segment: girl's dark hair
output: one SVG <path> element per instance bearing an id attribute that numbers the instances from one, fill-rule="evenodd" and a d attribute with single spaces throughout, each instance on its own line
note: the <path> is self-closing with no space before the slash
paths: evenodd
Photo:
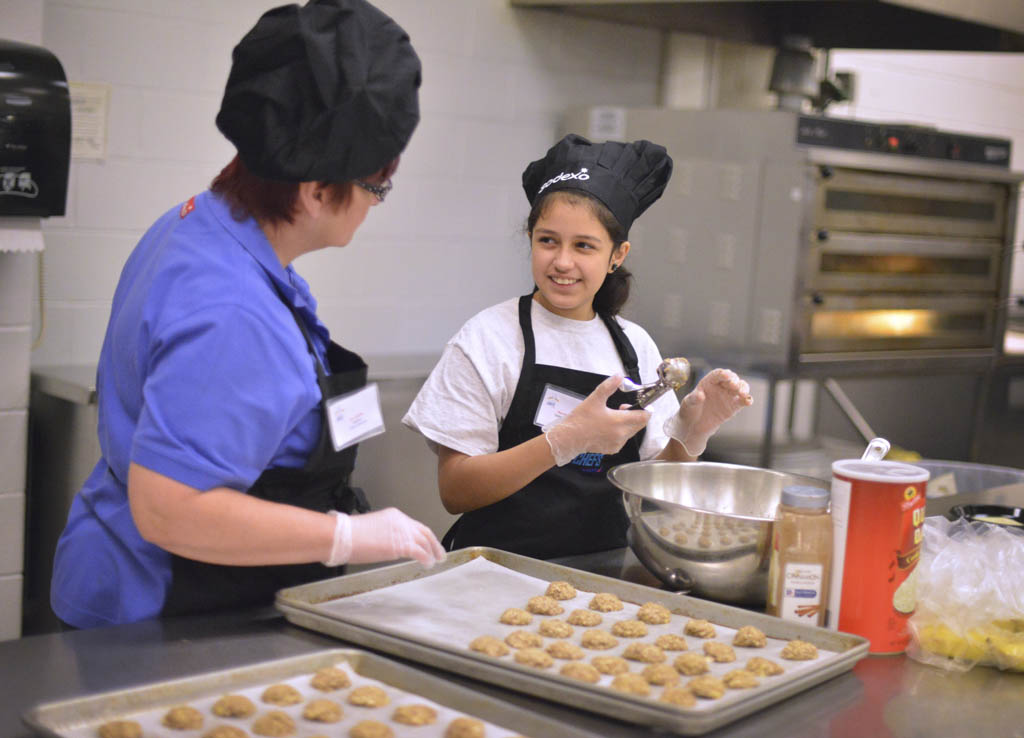
<path id="1" fill-rule="evenodd" d="M 606 206 L 590 194 L 580 190 L 557 190 L 544 195 L 536 200 L 528 217 L 526 230 L 531 239 L 534 227 L 550 203 L 557 199 L 569 205 L 581 205 L 589 208 L 592 213 L 606 230 L 613 244 L 612 255 L 616 252 L 627 239 L 628 235 Z M 625 267 L 621 266 L 616 271 L 607 274 L 603 283 L 593 298 L 593 309 L 600 315 L 616 316 L 629 298 L 632 275 Z"/>
<path id="2" fill-rule="evenodd" d="M 212 181 L 210 190 L 224 198 L 230 206 L 232 215 L 239 222 L 251 216 L 260 222 L 272 225 L 282 222 L 293 223 L 299 183 L 266 179 L 252 173 L 237 154 Z M 354 183 L 348 181 L 326 183 L 330 201 L 337 206 L 345 204 L 351 196 Z M 372 184 L 380 184 L 390 178 L 397 168 L 399 159 L 397 157 L 379 171 L 363 180 Z"/>

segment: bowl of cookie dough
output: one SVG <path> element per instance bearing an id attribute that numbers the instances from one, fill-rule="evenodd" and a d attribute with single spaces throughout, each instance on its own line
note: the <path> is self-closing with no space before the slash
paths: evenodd
<path id="1" fill-rule="evenodd" d="M 641 562 L 669 588 L 718 602 L 763 607 L 766 603 L 772 525 L 783 487 L 805 485 L 829 489 L 831 482 L 804 476 L 748 466 L 709 462 L 640 461 L 611 468 L 608 479 L 621 490 L 630 525 L 627 536 L 631 548 Z"/>

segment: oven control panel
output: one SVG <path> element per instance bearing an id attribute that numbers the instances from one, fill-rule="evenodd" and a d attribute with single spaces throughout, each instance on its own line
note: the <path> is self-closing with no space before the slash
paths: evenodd
<path id="1" fill-rule="evenodd" d="M 1011 152 L 1011 140 L 943 131 L 934 128 L 905 124 L 880 123 L 804 115 L 799 115 L 797 122 L 796 142 L 800 144 L 886 154 L 966 162 L 1005 168 L 1009 168 Z"/>

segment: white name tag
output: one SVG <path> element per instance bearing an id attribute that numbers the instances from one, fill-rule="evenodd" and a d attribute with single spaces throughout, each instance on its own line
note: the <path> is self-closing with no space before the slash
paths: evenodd
<path id="1" fill-rule="evenodd" d="M 326 402 L 326 411 L 330 433 L 335 451 L 339 451 L 368 438 L 383 433 L 385 429 L 380 404 L 378 388 L 376 384 L 369 384 L 358 390 L 332 398 Z"/>
<path id="2" fill-rule="evenodd" d="M 570 413 L 583 401 L 586 397 L 547 383 L 535 416 L 535 424 L 542 429 L 553 425 Z"/>

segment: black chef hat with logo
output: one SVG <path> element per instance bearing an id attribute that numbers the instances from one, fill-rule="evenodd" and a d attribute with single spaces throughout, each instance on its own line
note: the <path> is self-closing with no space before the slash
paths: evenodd
<path id="1" fill-rule="evenodd" d="M 290 181 L 348 181 L 376 173 L 404 150 L 419 120 L 418 91 L 421 81 L 421 64 L 405 31 L 388 16 L 364 0 L 312 0 L 305 5 L 284 5 L 266 12 L 233 50 L 232 65 L 216 124 L 237 149 L 241 159 L 252 172 L 267 179 Z"/>
<path id="2" fill-rule="evenodd" d="M 627 143 L 617 142 L 593 143 L 579 135 L 569 134 L 551 148 L 543 158 L 531 163 L 522 174 L 523 187 L 532 208 L 539 197 L 550 191 L 570 189 L 585 191 L 604 204 L 627 233 L 633 221 L 661 196 L 671 175 L 672 161 L 665 148 L 646 140 Z"/>

